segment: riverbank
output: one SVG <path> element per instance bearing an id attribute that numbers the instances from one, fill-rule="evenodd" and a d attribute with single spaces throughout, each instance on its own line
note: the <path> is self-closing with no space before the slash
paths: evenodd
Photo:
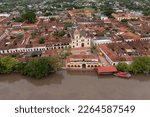
<path id="1" fill-rule="evenodd" d="M 50 75 L 46 78 L 42 79 L 39 80 L 19 75 L 20 74 L 15 74 L 15 73 L 7 75 L 0 75 L 0 99 L 107 99 L 150 99 L 150 95 L 149 91 L 150 87 L 150 76 L 144 75 L 138 74 L 140 75 L 133 75 L 131 79 L 128 80 L 116 77 L 111 75 L 103 76 L 98 76 L 95 72 L 83 71 L 70 71 L 62 70 Z"/>

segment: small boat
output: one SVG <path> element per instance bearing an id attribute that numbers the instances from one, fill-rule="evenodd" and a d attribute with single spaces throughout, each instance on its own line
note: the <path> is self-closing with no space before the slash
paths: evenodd
<path id="1" fill-rule="evenodd" d="M 115 76 L 123 78 L 130 78 L 131 76 L 131 74 L 127 72 L 118 72 L 113 74 L 115 75 Z"/>

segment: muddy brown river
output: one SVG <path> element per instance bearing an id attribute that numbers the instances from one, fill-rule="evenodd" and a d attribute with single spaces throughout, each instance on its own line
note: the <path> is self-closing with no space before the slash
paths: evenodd
<path id="1" fill-rule="evenodd" d="M 98 76 L 95 72 L 77 71 L 60 71 L 55 74 L 51 75 L 45 79 L 39 80 L 22 76 L 18 74 L 2 75 L 0 75 L 0 99 L 70 99 L 107 99 L 105 100 L 112 99 L 150 99 L 150 76 L 148 75 L 137 75 L 133 76 L 130 80 L 126 79 L 118 78 L 114 76 L 110 75 L 104 76 Z"/>

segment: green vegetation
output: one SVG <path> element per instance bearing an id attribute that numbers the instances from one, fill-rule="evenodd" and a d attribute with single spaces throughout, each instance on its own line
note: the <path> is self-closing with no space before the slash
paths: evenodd
<path id="1" fill-rule="evenodd" d="M 39 79 L 40 79 L 47 76 L 51 73 L 56 72 L 59 68 L 60 70 L 61 65 L 59 61 L 60 61 L 56 56 L 55 58 L 49 57 L 37 58 L 29 61 L 25 63 L 19 62 L 15 58 L 11 57 L 2 57 L 4 58 L 0 58 L 0 74 L 6 74 L 10 73 L 15 72 L 21 73 L 23 75 L 33 77 Z"/>
<path id="2" fill-rule="evenodd" d="M 56 18 L 55 17 L 51 17 L 50 20 L 51 21 L 56 21 Z"/>
<path id="3" fill-rule="evenodd" d="M 128 19 L 124 19 L 120 21 L 122 22 L 120 23 L 122 23 L 126 24 L 129 20 Z"/>
<path id="4" fill-rule="evenodd" d="M 145 9 L 143 10 L 143 14 L 146 16 L 150 16 L 150 8 Z"/>
<path id="5" fill-rule="evenodd" d="M 18 34 L 17 36 L 17 40 L 18 38 L 19 40 L 23 38 L 23 34 Z"/>
<path id="6" fill-rule="evenodd" d="M 66 33 L 62 30 L 63 31 L 57 31 L 53 34 L 58 37 L 63 37 Z"/>
<path id="7" fill-rule="evenodd" d="M 55 58 L 49 58 L 51 57 L 47 58 L 45 57 L 43 58 L 35 59 L 28 62 L 24 64 L 20 63 L 20 65 L 18 65 L 18 69 L 20 73 L 26 76 L 33 77 L 39 79 L 40 79 L 49 75 L 49 74 L 54 72 L 58 70 L 59 68 L 59 60 Z"/>
<path id="8" fill-rule="evenodd" d="M 31 35 L 31 39 L 33 39 L 38 35 L 36 33 L 32 33 Z"/>
<path id="9" fill-rule="evenodd" d="M 39 41 L 39 44 L 44 44 L 45 42 L 45 38 L 41 38 Z"/>
<path id="10" fill-rule="evenodd" d="M 10 37 L 13 41 L 15 38 L 14 36 L 10 36 Z"/>
<path id="11" fill-rule="evenodd" d="M 12 58 L 16 58 L 18 56 L 16 54 L 12 54 L 11 56 Z"/>
<path id="12" fill-rule="evenodd" d="M 150 73 L 150 57 L 140 57 L 140 58 L 134 61 L 131 65 L 131 71 L 134 73 Z"/>
<path id="13" fill-rule="evenodd" d="M 71 55 L 72 55 L 71 50 L 70 48 L 65 48 L 67 49 L 62 50 L 59 55 L 60 58 L 62 59 L 66 59 L 66 57 L 67 57 Z"/>
<path id="14" fill-rule="evenodd" d="M 4 74 L 13 72 L 14 71 L 16 66 L 18 63 L 18 62 L 15 58 L 9 57 L 3 57 L 5 58 L 0 58 L 0 74 Z"/>
<path id="15" fill-rule="evenodd" d="M 91 53 L 94 53 L 96 51 L 96 47 L 97 46 L 93 45 L 91 47 Z"/>
<path id="16" fill-rule="evenodd" d="M 125 19 L 121 20 L 121 23 L 126 24 L 127 24 L 128 21 L 138 21 L 140 19 Z"/>
<path id="17" fill-rule="evenodd" d="M 150 0 L 141 0 L 143 1 L 139 0 L 117 0 L 123 8 L 124 7 L 125 7 L 129 9 L 129 10 L 138 11 L 143 11 L 143 14 L 146 15 L 150 15 L 150 9 L 148 4 L 150 4 Z"/>
<path id="18" fill-rule="evenodd" d="M 150 57 L 144 57 L 146 56 L 142 57 L 141 57 L 134 61 L 133 62 L 131 65 L 127 65 L 126 63 L 120 63 L 117 65 L 117 69 L 121 71 L 125 71 L 135 73 L 150 73 Z"/>
<path id="19" fill-rule="evenodd" d="M 36 14 L 34 12 L 30 11 L 26 12 L 26 13 L 22 15 L 22 18 L 27 21 L 29 22 L 27 23 L 34 23 L 36 19 Z"/>
<path id="20" fill-rule="evenodd" d="M 24 22 L 24 19 L 21 17 L 17 17 L 15 20 L 15 22 Z"/>
<path id="21" fill-rule="evenodd" d="M 64 29 L 67 30 L 67 28 L 74 26 L 73 25 L 73 23 L 71 22 L 65 22 L 64 25 Z"/>
<path id="22" fill-rule="evenodd" d="M 130 70 L 129 69 L 129 65 L 125 63 L 120 63 L 117 65 L 117 69 L 120 71 L 125 72 L 129 72 Z"/>
<path id="23" fill-rule="evenodd" d="M 35 23 L 36 19 L 36 14 L 34 12 L 30 11 L 27 12 L 21 15 L 21 17 L 17 17 L 15 20 L 17 22 L 22 22 L 27 21 L 29 23 Z"/>
<path id="24" fill-rule="evenodd" d="M 102 11 L 105 16 L 106 14 L 106 16 L 111 18 L 112 16 L 111 15 L 114 11 L 112 7 L 113 6 L 108 3 L 106 3 L 102 6 L 101 11 Z"/>

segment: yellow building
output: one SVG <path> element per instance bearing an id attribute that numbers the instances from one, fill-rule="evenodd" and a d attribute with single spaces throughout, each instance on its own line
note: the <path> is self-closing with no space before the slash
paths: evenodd
<path id="1" fill-rule="evenodd" d="M 81 54 L 79 55 L 73 55 L 69 56 L 66 60 L 66 68 L 71 69 L 95 69 L 100 66 L 101 66 L 101 65 L 97 56 L 90 54 L 91 55 Z"/>

